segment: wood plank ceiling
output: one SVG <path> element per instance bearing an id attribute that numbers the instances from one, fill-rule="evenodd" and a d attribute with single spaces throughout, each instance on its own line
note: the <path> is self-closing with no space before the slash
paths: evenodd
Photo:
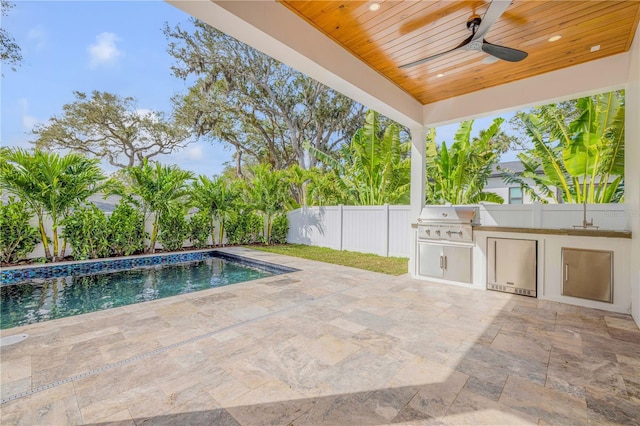
<path id="1" fill-rule="evenodd" d="M 483 16 L 491 1 L 378 1 L 380 8 L 376 11 L 368 10 L 373 1 L 311 1 L 279 0 L 287 7 L 409 93 L 424 105 L 430 103 L 627 51 L 630 47 L 640 19 L 640 1 L 557 1 L 515 0 L 484 37 L 488 42 L 526 51 L 530 56 L 518 63 L 499 61 L 489 64 L 481 62 L 489 56 L 481 52 L 460 50 L 415 67 L 400 70 L 401 65 L 454 48 L 471 34 L 465 24 L 473 14 Z M 556 35 L 562 36 L 559 40 L 550 43 L 549 38 Z"/>

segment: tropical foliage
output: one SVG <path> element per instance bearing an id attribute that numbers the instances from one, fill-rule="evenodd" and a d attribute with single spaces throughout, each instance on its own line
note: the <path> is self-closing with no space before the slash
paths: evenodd
<path id="1" fill-rule="evenodd" d="M 283 244 L 287 242 L 287 238 L 288 234 L 289 226 L 288 220 L 286 214 L 280 214 L 276 215 L 273 221 L 271 236 L 271 242 L 278 244 Z"/>
<path id="2" fill-rule="evenodd" d="M 494 166 L 498 161 L 502 148 L 494 143 L 494 137 L 499 134 L 500 125 L 504 122 L 502 118 L 496 118 L 488 129 L 480 133 L 479 137 L 472 140 L 471 136 L 473 121 L 462 122 L 454 137 L 454 141 L 449 148 L 444 141 L 439 148 L 436 144 L 435 129 L 431 129 L 427 136 L 426 157 L 427 169 L 426 200 L 427 204 L 441 204 L 445 203 L 460 204 L 472 204 L 484 201 L 502 203 L 503 199 L 496 194 L 483 191 Z"/>
<path id="3" fill-rule="evenodd" d="M 23 258 L 33 251 L 36 245 L 40 240 L 38 229 L 30 225 L 29 221 L 33 214 L 26 202 L 17 200 L 13 197 L 9 197 L 8 202 L 4 203 L 0 202 L 0 261 L 7 263 L 14 262 Z"/>
<path id="4" fill-rule="evenodd" d="M 144 251 L 144 241 L 147 235 L 144 229 L 144 217 L 142 213 L 132 206 L 131 202 L 125 197 L 118 203 L 108 219 L 108 237 L 111 247 L 112 254 L 119 256 L 125 256 L 140 253 Z"/>
<path id="5" fill-rule="evenodd" d="M 370 109 L 366 115 L 365 125 L 356 131 L 349 144 L 345 145 L 340 152 L 340 156 L 336 158 L 332 157 L 310 147 L 311 151 L 323 162 L 330 167 L 334 176 L 332 183 L 336 185 L 325 185 L 326 190 L 336 191 L 343 204 L 358 205 L 407 204 L 409 200 L 410 174 L 410 143 L 401 139 L 399 126 L 393 122 L 384 129 L 381 128 L 379 114 Z M 323 198 L 317 192 L 312 198 Z M 311 185 L 311 189 L 317 191 L 318 186 Z"/>
<path id="6" fill-rule="evenodd" d="M 253 210 L 245 207 L 234 210 L 226 221 L 227 234 L 227 239 L 230 244 L 250 244 L 263 241 L 262 231 L 263 229 L 263 218 Z"/>
<path id="7" fill-rule="evenodd" d="M 307 188 L 309 183 L 317 174 L 317 169 L 305 170 L 297 164 L 293 164 L 284 170 L 284 175 L 285 185 L 289 186 L 290 195 L 287 199 L 286 207 L 289 209 L 293 209 L 308 205 L 307 198 Z"/>
<path id="8" fill-rule="evenodd" d="M 64 238 L 69 242 L 73 249 L 73 255 L 74 259 L 95 259 L 103 257 L 108 257 L 111 253 L 109 239 L 109 228 L 107 224 L 107 219 L 104 213 L 94 205 L 75 209 L 73 212 L 62 220 Z"/>
<path id="9" fill-rule="evenodd" d="M 71 242 L 74 258 L 91 258 L 154 251 L 158 240 L 166 250 L 181 249 L 186 239 L 199 248 L 212 244 L 282 243 L 286 241 L 288 226 L 285 211 L 299 206 L 341 204 L 360 205 L 400 204 L 408 202 L 410 178 L 409 142 L 404 129 L 369 110 L 364 126 L 355 131 L 349 143 L 330 155 L 311 144 L 304 145 L 319 167 L 306 168 L 294 161 L 283 169 L 274 167 L 273 162 L 250 160 L 241 177 L 232 173 L 213 178 L 194 175 L 177 167 L 153 163 L 143 158 L 141 164 L 123 169 L 118 193 L 123 197 L 109 219 L 87 200 L 98 191 L 107 192 L 115 187 L 103 174 L 96 161 L 75 153 L 61 155 L 40 150 L 0 149 L 0 190 L 11 195 L 10 202 L 0 209 L 1 251 L 4 261 L 13 261 L 28 254 L 38 241 L 42 241 L 47 259 L 57 260 L 64 254 L 67 241 Z M 506 181 L 520 183 L 533 199 L 545 202 L 547 198 L 568 202 L 614 202 L 624 200 L 624 103 L 622 93 L 611 93 L 580 99 L 573 103 L 542 106 L 517 116 L 532 145 L 519 155 L 525 170 L 520 174 L 511 173 Z M 502 202 L 500 196 L 483 190 L 499 156 L 514 141 L 499 130 L 503 119 L 495 119 L 490 126 L 472 138 L 473 120 L 461 123 L 451 143 L 436 143 L 435 129 L 430 131 L 426 140 L 426 203 L 472 204 L 483 201 Z M 28 225 L 32 214 L 38 218 L 37 231 Z M 149 236 L 145 231 L 147 221 L 153 226 Z M 49 236 L 44 224 L 50 222 Z M 64 239 L 60 245 L 60 230 Z M 558 197 L 556 187 L 562 190 Z"/>
<path id="10" fill-rule="evenodd" d="M 211 179 L 205 176 L 201 175 L 193 181 L 189 193 L 190 205 L 195 207 L 209 218 L 209 226 L 212 242 L 216 244 L 215 228 L 214 223 L 218 222 L 218 244 L 222 245 L 224 234 L 224 225 L 228 219 L 231 212 L 234 208 L 240 196 L 240 190 L 238 181 L 231 180 L 223 176 Z"/>
<path id="11" fill-rule="evenodd" d="M 182 170 L 175 166 L 164 166 L 159 163 L 151 164 L 145 159 L 142 165 L 126 169 L 127 174 L 131 181 L 131 185 L 128 189 L 138 203 L 143 213 L 144 223 L 149 217 L 153 217 L 152 230 L 148 251 L 155 254 L 155 245 L 158 235 L 158 225 L 162 215 L 167 213 L 174 205 L 185 201 L 188 194 L 188 183 L 193 177 L 192 173 Z"/>
<path id="12" fill-rule="evenodd" d="M 32 153 L 23 149 L 2 149 L 0 163 L 0 188 L 20 198 L 32 209 L 38 218 L 39 227 L 46 257 L 55 260 L 64 254 L 66 243 L 60 249 L 58 228 L 62 219 L 74 208 L 80 206 L 92 195 L 104 188 L 103 182 L 106 178 L 99 167 L 98 160 L 92 159 L 73 153 L 62 156 L 56 153 L 37 150 Z M 51 249 L 44 225 L 45 215 L 52 221 L 53 252 Z"/>
<path id="13" fill-rule="evenodd" d="M 335 173 L 327 173 L 318 168 L 309 170 L 310 178 L 305 188 L 308 205 L 317 206 L 327 206 L 339 204 L 343 202 L 343 198 L 338 189 L 338 181 L 340 180 L 340 176 Z"/>
<path id="14" fill-rule="evenodd" d="M 556 202 L 579 203 L 601 203 L 618 202 L 623 200 L 624 177 L 624 121 L 625 113 L 623 93 L 612 92 L 590 97 L 577 99 L 575 114 L 567 114 L 567 110 L 555 104 L 542 106 L 529 113 L 520 113 L 518 116 L 533 144 L 532 148 L 518 155 L 524 167 L 524 172 L 519 175 L 508 171 L 506 181 L 519 183 L 532 199 L 543 203 L 550 199 Z M 560 195 L 556 192 L 556 188 L 560 189 Z M 544 173 L 538 174 L 540 168 Z"/>
<path id="15" fill-rule="evenodd" d="M 210 217 L 206 212 L 200 211 L 191 216 L 188 223 L 188 237 L 195 248 L 203 248 L 207 246 L 209 236 L 212 235 L 212 225 Z"/>
<path id="16" fill-rule="evenodd" d="M 189 225 L 185 219 L 185 211 L 182 205 L 174 204 L 167 209 L 163 211 L 159 217 L 158 224 L 159 233 L 158 240 L 162 245 L 165 250 L 174 251 L 180 249 L 184 246 L 184 242 L 189 235 Z"/>
<path id="17" fill-rule="evenodd" d="M 289 193 L 285 179 L 285 174 L 283 171 L 273 170 L 266 163 L 253 168 L 253 178 L 250 183 L 245 186 L 245 192 L 247 199 L 247 204 L 263 214 L 266 219 L 266 241 L 268 245 L 271 241 L 271 233 L 272 221 L 275 214 L 283 211 Z"/>

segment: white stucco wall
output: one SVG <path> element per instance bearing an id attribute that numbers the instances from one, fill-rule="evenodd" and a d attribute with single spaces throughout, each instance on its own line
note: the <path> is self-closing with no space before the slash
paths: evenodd
<path id="1" fill-rule="evenodd" d="M 631 284 L 632 314 L 636 322 L 640 327 L 640 30 L 637 30 L 630 52 L 630 61 L 628 81 L 626 89 L 626 120 L 625 127 L 626 131 L 625 148 L 625 199 L 627 226 L 632 232 L 631 257 L 631 273 L 630 278 Z"/>

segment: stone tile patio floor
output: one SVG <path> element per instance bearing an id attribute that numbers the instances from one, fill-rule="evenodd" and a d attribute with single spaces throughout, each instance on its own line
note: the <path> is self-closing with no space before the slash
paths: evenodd
<path id="1" fill-rule="evenodd" d="M 1 348 L 1 424 L 158 424 L 273 425 L 470 424 L 640 424 L 640 332 L 630 316 L 501 293 L 474 290 L 370 272 L 234 247 L 231 252 L 302 269 L 293 273 L 155 301 L 6 330 L 1 335 L 29 333 L 27 341 Z M 35 390 L 32 394 L 11 400 L 14 395 Z"/>

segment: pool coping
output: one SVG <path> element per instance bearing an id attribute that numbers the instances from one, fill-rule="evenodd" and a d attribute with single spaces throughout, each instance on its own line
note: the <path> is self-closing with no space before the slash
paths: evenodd
<path id="1" fill-rule="evenodd" d="M 46 279 L 106 273 L 130 269 L 136 269 L 161 265 L 169 265 L 200 260 L 210 257 L 216 257 L 237 262 L 247 266 L 260 268 L 275 274 L 281 274 L 298 271 L 297 269 L 258 260 L 251 259 L 221 251 L 217 248 L 212 249 L 196 250 L 185 252 L 158 253 L 152 254 L 61 262 L 57 263 L 37 265 L 23 265 L 11 267 L 3 267 L 0 271 L 0 286 L 11 285 L 34 279 Z"/>

